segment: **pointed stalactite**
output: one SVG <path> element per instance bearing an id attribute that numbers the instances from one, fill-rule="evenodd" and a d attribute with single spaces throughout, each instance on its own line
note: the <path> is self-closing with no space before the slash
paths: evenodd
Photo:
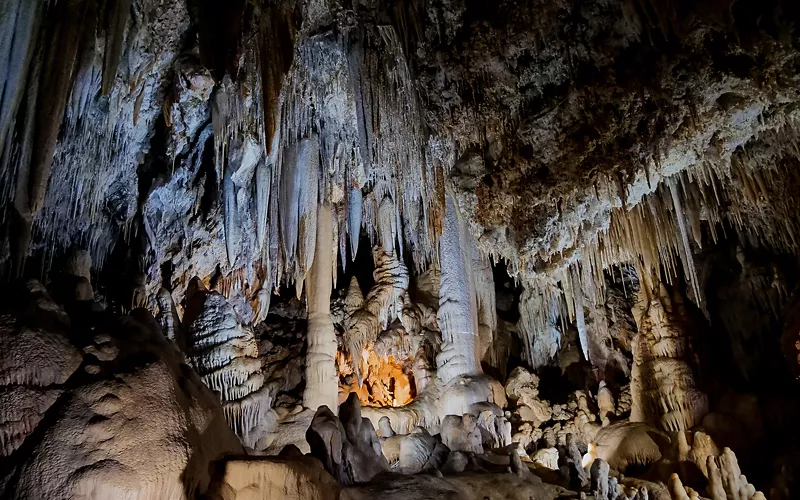
<path id="1" fill-rule="evenodd" d="M 111 0 L 106 3 L 106 7 L 104 23 L 105 31 L 105 47 L 102 76 L 101 90 L 104 95 L 108 95 L 114 83 L 121 56 L 125 30 L 130 14 L 132 0 Z"/>
<path id="2" fill-rule="evenodd" d="M 573 266 L 571 274 L 571 278 L 572 282 L 570 287 L 573 293 L 575 317 L 576 327 L 577 327 L 580 346 L 585 359 L 590 362 L 589 349 L 589 341 L 585 318 L 584 303 L 584 293 L 581 281 L 577 271 Z"/>
<path id="3" fill-rule="evenodd" d="M 425 6 L 423 0 L 396 0 L 390 13 L 395 29 L 403 43 L 403 47 L 406 55 L 411 54 L 419 42 L 423 37 L 423 25 L 422 20 Z"/>
<path id="4" fill-rule="evenodd" d="M 702 296 L 694 263 L 694 258 L 689 240 L 688 232 L 686 227 L 684 215 L 677 184 L 673 179 L 669 179 L 668 184 L 680 237 L 679 255 L 683 257 L 683 263 L 691 285 L 695 298 L 699 303 L 702 302 Z"/>
<path id="5" fill-rule="evenodd" d="M 479 250 L 474 239 L 470 237 L 471 271 L 475 300 L 479 338 L 479 346 L 478 359 L 483 359 L 489 348 L 493 344 L 494 335 L 497 330 L 497 316 L 495 286 L 493 272 L 488 259 Z"/>
<path id="6" fill-rule="evenodd" d="M 229 266 L 234 267 L 235 262 L 238 252 L 239 232 L 238 213 L 236 197 L 236 190 L 234 182 L 232 178 L 232 168 L 227 168 L 224 175 L 223 182 L 224 225 L 224 232 L 227 258 Z"/>
<path id="7" fill-rule="evenodd" d="M 237 75 L 238 55 L 244 10 L 246 4 L 245 0 L 200 0 L 198 7 L 198 30 L 201 62 L 209 69 L 214 80 L 218 82 L 222 80 L 226 72 L 234 79 Z"/>
<path id="8" fill-rule="evenodd" d="M 296 180 L 296 168 L 297 148 L 296 144 L 290 144 L 285 148 L 281 165 L 279 203 L 280 231 L 284 262 L 293 262 L 297 246 L 298 222 L 298 209 L 300 193 L 300 187 Z"/>
<path id="9" fill-rule="evenodd" d="M 65 0 L 50 4 L 50 9 L 47 15 L 46 28 L 39 43 L 45 44 L 43 64 L 35 115 L 34 142 L 32 150 L 29 184 L 29 204 L 31 213 L 36 214 L 43 205 L 59 131 L 77 70 L 78 63 L 81 59 L 80 49 L 86 33 L 93 33 L 96 16 L 88 14 L 94 3 L 89 0 Z"/>
<path id="10" fill-rule="evenodd" d="M 319 171 L 319 142 L 317 136 L 301 140 L 297 149 L 297 166 L 295 171 L 298 176 L 295 181 L 300 188 L 298 203 L 298 257 L 301 269 L 303 275 L 313 265 L 318 221 L 317 212 L 319 185 L 318 181 Z"/>
<path id="11" fill-rule="evenodd" d="M 24 0 L 7 0 L 0 3 L 0 158 L 4 157 L 4 145 L 10 137 L 10 131 L 24 94 L 30 66 L 35 50 L 36 42 L 42 20 L 43 2 Z M 11 193 L 2 193 L 4 197 Z M 0 166 L 0 173 L 4 167 Z"/>
<path id="12" fill-rule="evenodd" d="M 397 229 L 396 226 L 396 209 L 391 198 L 387 196 L 379 203 L 378 214 L 377 228 L 379 236 L 379 240 L 385 252 L 390 253 L 394 253 Z"/>
<path id="13" fill-rule="evenodd" d="M 36 107 L 40 88 L 39 83 L 42 70 L 44 47 L 40 44 L 36 49 L 30 69 L 29 82 L 23 103 L 24 109 L 22 126 L 20 127 L 21 135 L 17 163 L 14 174 L 15 179 L 14 208 L 14 234 L 12 252 L 14 270 L 17 277 L 22 277 L 24 265 L 32 235 L 33 218 L 31 214 L 28 189 L 29 185 L 32 151 L 34 144 L 36 116 Z"/>
<path id="14" fill-rule="evenodd" d="M 260 31 L 261 71 L 263 122 L 268 155 L 272 153 L 273 145 L 273 138 L 277 132 L 277 119 L 279 112 L 281 89 L 284 77 L 291 67 L 294 54 L 294 31 L 291 13 L 280 7 L 269 7 L 262 13 Z"/>
<path id="15" fill-rule="evenodd" d="M 357 37 L 352 40 L 348 52 L 348 58 L 349 74 L 355 99 L 357 122 L 357 129 L 359 141 L 359 148 L 365 170 L 370 171 L 372 163 L 370 146 L 373 134 L 371 113 L 368 105 L 365 101 L 364 88 L 363 60 L 364 56 L 363 41 Z M 357 35 L 363 37 L 363 32 Z"/>
<path id="16" fill-rule="evenodd" d="M 257 165 L 255 178 L 256 186 L 256 231 L 258 248 L 267 252 L 269 251 L 267 239 L 268 229 L 268 211 L 272 178 L 272 166 L 262 161 Z"/>
<path id="17" fill-rule="evenodd" d="M 348 237 L 350 242 L 351 260 L 355 261 L 359 242 L 362 219 L 363 205 L 363 198 L 361 189 L 357 188 L 351 188 L 348 199 Z"/>
<path id="18" fill-rule="evenodd" d="M 560 312 L 558 308 L 558 296 L 559 292 L 555 286 L 547 281 L 546 277 L 536 275 L 527 279 L 523 283 L 523 292 L 520 298 L 520 317 L 518 325 L 522 341 L 522 358 L 533 368 L 538 368 L 551 362 L 558 352 L 561 340 L 561 334 L 556 326 Z M 570 295 L 567 293 L 566 302 L 571 303 Z M 564 279 L 561 283 L 568 283 L 570 280 Z M 568 286 L 563 292 L 568 293 Z"/>

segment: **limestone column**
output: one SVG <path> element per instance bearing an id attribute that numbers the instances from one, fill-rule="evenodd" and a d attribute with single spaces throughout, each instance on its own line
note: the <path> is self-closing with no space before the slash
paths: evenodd
<path id="1" fill-rule="evenodd" d="M 691 353 L 688 338 L 684 329 L 687 323 L 682 305 L 677 296 L 671 299 L 664 286 L 656 281 L 651 289 L 647 280 L 643 278 L 634 314 L 639 329 L 632 342 L 634 360 L 631 372 L 631 388 L 632 404 L 630 420 L 634 422 L 645 422 L 668 431 L 682 431 L 700 424 L 708 409 L 708 397 L 697 388 L 693 370 L 688 361 Z"/>
<path id="2" fill-rule="evenodd" d="M 333 255 L 331 247 L 333 243 L 332 224 L 332 213 L 329 205 L 319 205 L 318 210 L 316 240 L 313 264 L 306 275 L 305 286 L 308 313 L 306 365 L 305 374 L 306 387 L 304 394 L 304 406 L 313 410 L 325 405 L 334 412 L 338 405 L 338 383 L 335 362 L 337 347 L 334 327 L 330 314 L 330 296 L 332 288 L 332 261 Z"/>
<path id="3" fill-rule="evenodd" d="M 442 333 L 442 349 L 437 358 L 438 377 L 446 384 L 457 376 L 481 371 L 478 355 L 478 329 L 477 306 L 469 267 L 472 263 L 470 234 L 461 219 L 453 199 L 448 195 L 446 199 L 446 213 L 440 245 L 441 278 L 438 320 Z"/>

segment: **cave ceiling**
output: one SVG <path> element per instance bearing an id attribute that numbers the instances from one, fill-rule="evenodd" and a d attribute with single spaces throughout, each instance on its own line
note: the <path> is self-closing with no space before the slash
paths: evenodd
<path id="1" fill-rule="evenodd" d="M 77 0 L 50 5 L 9 2 L 4 20 L 2 129 L 4 226 L 10 240 L 3 252 L 6 273 L 20 274 L 28 254 L 37 256 L 34 266 L 45 273 L 52 258 L 75 244 L 89 248 L 98 269 L 122 240 L 144 239 L 144 273 L 155 280 L 163 263 L 209 276 L 220 263 L 223 274 L 244 273 L 249 283 L 301 280 L 314 254 L 302 204 L 313 192 L 281 198 L 287 178 L 302 184 L 309 174 L 280 168 L 291 155 L 305 154 L 311 136 L 323 162 L 316 195 L 335 204 L 337 253 L 354 255 L 362 228 L 374 242 L 392 235 L 420 269 L 438 259 L 436 245 L 444 214 L 444 192 L 451 193 L 480 248 L 524 276 L 570 264 L 612 227 L 612 213 L 622 217 L 668 179 L 704 179 L 716 188 L 745 183 L 735 166 L 751 171 L 795 161 L 798 79 L 797 5 L 792 2 L 497 1 L 492 7 L 466 0 L 235 2 L 135 1 L 113 6 L 91 0 Z M 300 224 L 289 245 L 271 228 Z M 382 225 L 395 214 L 388 233 Z"/>

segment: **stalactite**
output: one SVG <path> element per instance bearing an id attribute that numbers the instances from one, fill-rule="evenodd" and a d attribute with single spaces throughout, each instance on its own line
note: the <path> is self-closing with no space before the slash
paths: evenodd
<path id="1" fill-rule="evenodd" d="M 240 36 L 246 0 L 235 0 L 220 3 L 213 0 L 203 0 L 198 3 L 199 25 L 198 35 L 201 59 L 216 81 L 221 81 L 226 73 L 234 78 L 237 74 L 238 60 L 238 51 L 240 44 Z"/>
<path id="2" fill-rule="evenodd" d="M 578 336 L 582 352 L 585 360 L 590 360 L 589 351 L 589 339 L 585 317 L 584 292 L 581 281 L 577 276 L 577 272 L 573 266 L 572 271 L 570 288 L 573 293 L 572 297 L 574 301 L 575 321 L 578 332 Z"/>
<path id="3" fill-rule="evenodd" d="M 108 95 L 113 85 L 120 60 L 125 30 L 130 14 L 132 0 L 108 1 L 106 7 L 104 27 L 106 32 L 105 48 L 103 65 L 101 90 L 104 95 Z"/>
<path id="4" fill-rule="evenodd" d="M 644 196 L 638 204 L 613 209 L 608 226 L 587 243 L 545 265 L 534 274 L 529 269 L 522 274 L 523 294 L 519 308 L 528 312 L 520 321 L 520 330 L 527 339 L 525 352 L 543 350 L 542 356 L 531 355 L 537 364 L 542 363 L 559 337 L 558 331 L 542 336 L 541 332 L 551 331 L 545 324 L 555 325 L 559 318 L 573 322 L 577 327 L 584 355 L 595 365 L 604 363 L 599 359 L 593 361 L 592 346 L 605 338 L 603 311 L 598 306 L 605 303 L 605 279 L 602 272 L 621 265 L 635 266 L 641 280 L 662 279 L 669 285 L 682 269 L 692 292 L 692 298 L 701 308 L 703 299 L 695 266 L 692 244 L 702 248 L 704 238 L 710 237 L 715 244 L 720 238 L 720 230 L 731 226 L 746 238 L 782 252 L 796 253 L 794 236 L 799 222 L 793 210 L 783 202 L 792 198 L 775 179 L 777 175 L 774 166 L 760 164 L 752 159 L 746 160 L 744 153 L 733 156 L 727 172 L 724 167 L 713 167 L 703 163 L 666 179 L 650 194 Z M 593 337 L 588 330 L 589 323 L 602 331 Z M 544 338 L 550 339 L 542 345 L 538 344 Z M 759 223 L 752 223 L 754 217 L 758 217 Z"/>
<path id="5" fill-rule="evenodd" d="M 319 141 L 315 135 L 310 138 L 301 140 L 298 145 L 296 173 L 297 177 L 295 181 L 300 188 L 298 203 L 298 261 L 300 265 L 299 280 L 311 266 L 314 260 L 318 220 L 317 213 L 318 200 L 319 152 Z M 335 248 L 332 230 L 326 245 L 330 245 Z M 331 224 L 333 218 L 327 210 L 326 215 L 331 221 L 324 221 L 325 224 Z M 292 210 L 292 207 L 283 207 L 287 209 Z"/>
<path id="6" fill-rule="evenodd" d="M 297 166 L 297 158 L 296 145 L 292 144 L 284 149 L 283 161 L 280 174 L 280 186 L 279 201 L 281 241 L 283 250 L 284 262 L 291 262 L 294 258 L 297 247 L 298 223 L 298 211 L 301 186 L 298 184 L 296 170 Z"/>
<path id="7" fill-rule="evenodd" d="M 226 169 L 222 183 L 223 202 L 224 210 L 224 221 L 226 253 L 229 266 L 233 268 L 236 260 L 241 228 L 237 209 L 235 185 L 232 177 L 233 173 L 232 169 Z"/>
<path id="8" fill-rule="evenodd" d="M 350 243 L 350 251 L 351 259 L 355 261 L 360 235 L 363 209 L 362 207 L 363 199 L 361 189 L 355 187 L 350 189 L 348 201 L 348 236 Z"/>
<path id="9" fill-rule="evenodd" d="M 47 27 L 44 32 L 44 39 L 48 41 L 44 54 L 44 66 L 47 70 L 42 73 L 36 109 L 34 134 L 35 142 L 32 152 L 28 193 L 31 213 L 36 214 L 42 208 L 50 175 L 58 134 L 81 57 L 82 44 L 85 38 L 84 33 L 93 33 L 96 17 L 88 13 L 93 3 L 87 0 L 71 0 L 63 2 L 58 2 L 48 14 Z"/>
<path id="10" fill-rule="evenodd" d="M 4 185 L 9 187 L 14 184 L 14 174 L 7 171 L 10 152 L 5 152 L 5 146 L 11 139 L 10 135 L 17 111 L 24 98 L 26 85 L 42 19 L 43 3 L 34 1 L 15 0 L 4 2 L 0 16 L 0 160 L 7 165 L 0 165 L 0 178 L 4 179 Z M 0 199 L 5 200 L 12 192 L 0 192 Z"/>
<path id="11" fill-rule="evenodd" d="M 267 155 L 271 155 L 274 147 L 273 139 L 278 132 L 277 122 L 279 114 L 280 95 L 284 76 L 290 69 L 294 54 L 294 35 L 291 23 L 291 14 L 280 7 L 271 6 L 262 12 L 259 33 L 259 42 L 261 73 L 261 104 L 263 111 L 262 119 L 266 141 Z"/>
<path id="12" fill-rule="evenodd" d="M 305 376 L 306 386 L 303 398 L 304 406 L 313 410 L 325 405 L 330 409 L 336 409 L 338 405 L 338 380 L 335 362 L 337 346 L 334 328 L 330 313 L 330 296 L 332 288 L 331 255 L 329 248 L 332 238 L 332 230 L 331 225 L 332 217 L 329 205 L 321 204 L 319 209 L 316 239 L 317 248 L 305 284 L 308 312 L 308 324 L 306 364 Z"/>
<path id="13" fill-rule="evenodd" d="M 681 242 L 680 248 L 682 251 L 682 260 L 685 270 L 689 277 L 689 282 L 694 293 L 695 299 L 699 302 L 703 300 L 700 291 L 696 272 L 688 233 L 685 224 L 685 219 L 678 189 L 674 181 L 668 183 Z"/>
<path id="14" fill-rule="evenodd" d="M 273 172 L 273 165 L 263 161 L 258 164 L 256 172 L 256 227 L 258 248 L 262 250 L 266 257 L 265 261 L 269 262 L 268 223 L 269 225 L 269 206 Z"/>
<path id="15" fill-rule="evenodd" d="M 557 327 L 560 308 L 560 291 L 554 283 L 544 276 L 539 276 L 523 281 L 523 292 L 520 298 L 520 319 L 518 325 L 523 340 L 522 358 L 533 368 L 538 368 L 549 363 L 556 356 L 561 340 L 561 334 Z M 568 295 L 567 302 L 571 299 Z"/>
<path id="16" fill-rule="evenodd" d="M 435 257 L 435 219 L 439 213 L 439 202 L 430 183 L 437 180 L 437 169 L 424 160 L 425 145 L 418 117 L 419 112 L 407 65 L 394 30 L 388 27 L 353 30 L 344 40 L 327 31 L 313 36 L 300 44 L 281 112 L 281 140 L 287 148 L 313 131 L 318 131 L 321 170 L 325 172 L 320 184 L 320 199 L 345 205 L 346 220 L 347 236 L 350 241 L 351 259 L 355 255 L 362 227 L 366 228 L 371 241 L 398 248 L 402 254 L 409 241 L 415 264 L 423 266 Z M 375 230 L 379 227 L 387 232 L 384 239 Z M 328 104 L 309 108 L 308 102 Z"/>
<path id="17" fill-rule="evenodd" d="M 476 313 L 479 339 L 477 356 L 478 360 L 482 360 L 491 348 L 497 328 L 497 313 L 494 278 L 492 269 L 488 259 L 478 248 L 473 238 L 469 236 L 470 244 L 471 259 L 470 263 L 471 275 L 475 297 Z"/>

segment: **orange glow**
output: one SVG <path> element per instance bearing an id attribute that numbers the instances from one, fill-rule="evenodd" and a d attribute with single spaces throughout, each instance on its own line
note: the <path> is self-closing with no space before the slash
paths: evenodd
<path id="1" fill-rule="evenodd" d="M 337 357 L 337 363 L 339 372 L 340 402 L 344 401 L 350 392 L 355 392 L 364 406 L 382 407 L 387 406 L 402 406 L 412 402 L 416 394 L 411 365 L 413 360 L 398 360 L 391 356 L 381 358 L 376 355 L 370 344 L 362 354 L 363 363 L 362 370 L 364 376 L 363 383 L 360 388 L 352 369 L 352 362 L 350 356 L 340 351 Z"/>

